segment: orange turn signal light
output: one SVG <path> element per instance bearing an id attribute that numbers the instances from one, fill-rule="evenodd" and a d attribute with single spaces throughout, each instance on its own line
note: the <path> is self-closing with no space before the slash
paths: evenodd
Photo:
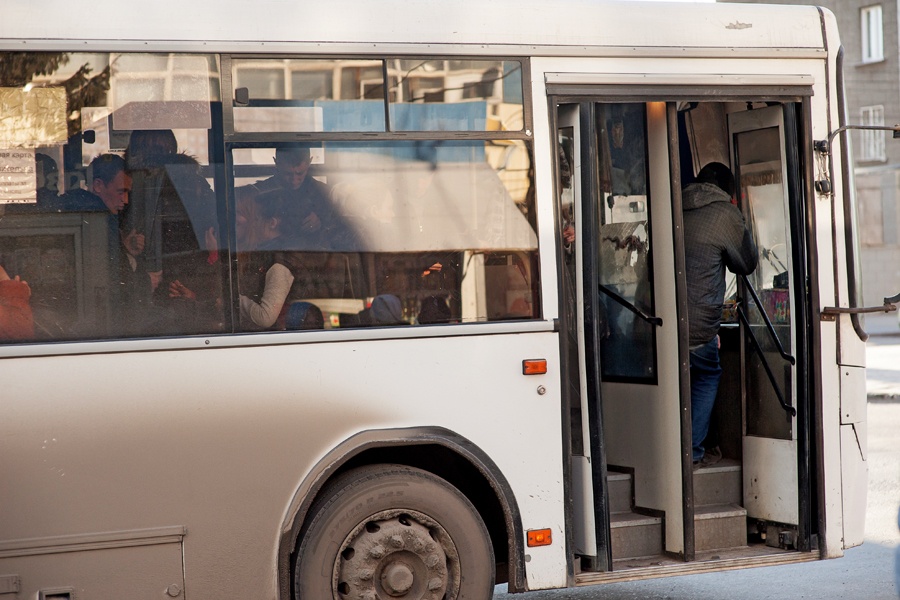
<path id="1" fill-rule="evenodd" d="M 528 375 L 547 374 L 547 363 L 546 359 L 527 359 L 522 361 L 523 367 L 523 374 Z"/>
<path id="2" fill-rule="evenodd" d="M 547 528 L 548 529 L 530 530 L 527 531 L 527 546 L 529 547 L 548 546 L 552 544 L 552 536 L 551 529 Z"/>

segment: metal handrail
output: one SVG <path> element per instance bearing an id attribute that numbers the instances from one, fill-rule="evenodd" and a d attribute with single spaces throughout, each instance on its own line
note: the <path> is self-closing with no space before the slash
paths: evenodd
<path id="1" fill-rule="evenodd" d="M 746 275 L 740 275 L 744 284 L 749 291 L 760 312 L 772 340 L 775 344 L 781 356 L 792 365 L 796 365 L 796 359 L 785 351 L 778 337 L 773 325 L 768 317 L 756 292 Z"/>
<path id="2" fill-rule="evenodd" d="M 762 365 L 768 377 L 779 402 L 782 408 L 792 416 L 795 417 L 797 413 L 795 408 L 786 402 L 782 393 L 773 374 L 759 342 L 752 330 L 748 319 L 742 307 L 738 306 L 738 315 L 745 327 L 753 347 L 759 355 Z"/>
<path id="3" fill-rule="evenodd" d="M 648 323 L 661 327 L 664 324 L 662 318 L 653 315 L 649 315 L 609 288 L 608 288 L 602 284 L 598 284 L 599 290 L 636 315 Z"/>
<path id="4" fill-rule="evenodd" d="M 737 310 L 738 316 L 745 327 L 754 349 L 759 356 L 764 369 L 782 408 L 794 418 L 797 414 L 796 408 L 787 403 L 762 349 L 761 345 L 752 329 L 748 318 L 742 306 L 738 305 Z M 792 365 L 796 365 L 796 359 L 785 351 L 775 329 L 767 315 L 755 290 L 745 275 L 741 275 L 740 277 L 757 306 L 772 340 L 777 348 L 781 356 Z"/>

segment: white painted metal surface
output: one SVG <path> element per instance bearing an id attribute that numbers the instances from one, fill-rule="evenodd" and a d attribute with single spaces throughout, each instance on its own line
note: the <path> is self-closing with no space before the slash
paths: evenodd
<path id="1" fill-rule="evenodd" d="M 298 42 L 310 49 L 326 52 L 344 44 L 417 45 L 415 52 L 447 51 L 448 47 L 495 53 L 505 46 L 517 54 L 525 47 L 556 48 L 567 53 L 589 53 L 600 47 L 685 49 L 722 48 L 730 53 L 737 49 L 820 49 L 823 45 L 821 24 L 815 7 L 778 7 L 758 5 L 667 3 L 612 3 L 575 0 L 549 3 L 538 0 L 467 3 L 421 0 L 411 3 L 400 0 L 388 0 L 375 3 L 362 0 L 338 0 L 311 6 L 307 3 L 270 0 L 255 2 L 251 9 L 241 0 L 179 2 L 174 0 L 129 5 L 113 0 L 99 0 L 87 11 L 73 11 L 71 3 L 60 0 L 43 1 L 38 8 L 28 0 L 10 0 L 4 3 L 4 18 L 0 26 L 0 40 L 27 40 L 38 45 L 50 40 L 90 39 L 112 41 L 166 40 L 170 43 L 198 42 L 208 46 L 255 44 L 247 49 L 256 52 Z M 266 49 L 256 45 L 265 41 Z"/>
<path id="2" fill-rule="evenodd" d="M 558 342 L 550 320 L 558 316 L 550 132 L 545 83 L 655 80 L 654 84 L 705 83 L 740 72 L 743 86 L 784 81 L 812 84 L 813 136 L 822 140 L 837 124 L 836 106 L 829 102 L 825 82 L 835 80 L 833 58 L 824 66 L 825 44 L 816 8 L 725 4 L 502 1 L 465 5 L 437 1 L 335 2 L 316 4 L 266 0 L 251 5 L 235 0 L 192 2 L 161 1 L 134 7 L 112 0 L 101 0 L 80 13 L 63 0 L 7 0 L 0 23 L 0 49 L 266 51 L 512 55 L 544 54 L 531 60 L 536 170 L 544 320 L 535 324 L 460 326 L 465 335 L 437 337 L 438 333 L 342 332 L 280 336 L 276 344 L 263 336 L 2 347 L 0 365 L 6 410 L 0 429 L 0 453 L 5 481 L 27 483 L 0 487 L 0 506 L 26 506 L 41 519 L 2 519 L 3 549 L 36 537 L 189 525 L 184 544 L 185 584 L 195 595 L 222 589 L 211 573 L 233 572 L 226 591 L 234 597 L 277 597 L 276 556 L 281 524 L 295 492 L 316 461 L 337 444 L 362 430 L 413 426 L 443 426 L 473 441 L 496 462 L 516 493 L 524 529 L 552 527 L 554 539 L 565 540 Z M 861 538 L 859 482 L 865 454 L 856 459 L 849 427 L 864 432 L 864 413 L 841 427 L 841 387 L 850 398 L 859 387 L 839 385 L 837 326 L 821 325 L 823 491 L 828 553 L 835 556 Z M 842 243 L 831 231 L 843 231 L 841 211 L 828 197 L 815 197 L 820 296 L 827 305 L 836 296 L 847 301 Z M 531 589 L 566 586 L 567 559 L 563 543 L 528 550 L 527 577 Z M 522 377 L 521 358 L 547 357 L 551 372 L 541 377 Z M 837 35 L 827 11 L 830 52 L 837 50 Z M 854 343 L 842 318 L 841 343 Z M 668 426 L 677 421 L 675 404 L 667 407 Z M 658 443 L 676 449 L 672 438 Z M 859 348 L 843 348 L 848 358 Z"/>

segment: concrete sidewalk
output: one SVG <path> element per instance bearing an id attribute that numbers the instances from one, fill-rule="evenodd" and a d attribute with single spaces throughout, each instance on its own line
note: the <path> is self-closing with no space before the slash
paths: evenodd
<path id="1" fill-rule="evenodd" d="M 865 318 L 865 329 L 870 335 L 867 345 L 867 392 L 870 401 L 900 401 L 900 324 L 897 313 L 869 314 Z"/>

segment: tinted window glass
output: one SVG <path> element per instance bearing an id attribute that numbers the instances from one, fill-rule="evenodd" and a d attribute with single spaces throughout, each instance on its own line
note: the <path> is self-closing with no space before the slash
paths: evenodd
<path id="1" fill-rule="evenodd" d="M 244 132 L 385 131 L 383 62 L 379 60 L 263 59 L 234 59 L 232 68 L 235 88 L 246 88 L 249 95 L 249 104 L 234 104 L 235 131 Z"/>
<path id="2" fill-rule="evenodd" d="M 597 211 L 600 224 L 598 245 L 599 251 L 600 307 L 602 315 L 601 368 L 604 380 L 639 380 L 656 381 L 656 349 L 655 326 L 638 316 L 633 308 L 647 315 L 654 315 L 654 295 L 651 265 L 650 198 L 648 188 L 646 114 L 644 104 L 597 104 L 597 122 L 601 195 Z"/>
<path id="3" fill-rule="evenodd" d="M 388 60 L 388 71 L 397 78 L 398 83 L 392 88 L 390 113 L 392 131 L 520 131 L 523 127 L 521 81 L 521 63 L 516 61 Z"/>
<path id="4" fill-rule="evenodd" d="M 241 324 L 246 330 L 300 328 L 291 311 L 321 313 L 321 327 L 326 328 L 488 321 L 539 317 L 535 299 L 538 285 L 536 242 L 529 190 L 529 158 L 524 144 L 514 143 L 499 148 L 482 142 L 427 142 L 327 143 L 314 148 L 256 148 L 234 152 L 238 224 Z M 258 177 L 260 167 L 271 167 L 269 176 Z"/>
<path id="5" fill-rule="evenodd" d="M 0 53 L 0 78 L 3 112 L 0 124 L 0 168 L 15 173 L 14 186 L 0 186 L 0 264 L 10 278 L 18 277 L 30 286 L 30 297 L 20 309 L 29 311 L 30 330 L 7 336 L 29 339 L 72 339 L 215 332 L 224 329 L 221 283 L 223 279 L 216 194 L 208 157 L 213 103 L 219 98 L 217 60 L 205 55 L 131 54 Z"/>
<path id="6" fill-rule="evenodd" d="M 234 59 L 233 64 L 234 87 L 246 89 L 249 101 L 234 104 L 235 131 L 240 132 L 494 131 L 523 131 L 522 64 L 517 61 L 406 59 L 373 60 L 291 59 Z M 385 101 L 389 102 L 390 124 L 385 121 Z"/>

